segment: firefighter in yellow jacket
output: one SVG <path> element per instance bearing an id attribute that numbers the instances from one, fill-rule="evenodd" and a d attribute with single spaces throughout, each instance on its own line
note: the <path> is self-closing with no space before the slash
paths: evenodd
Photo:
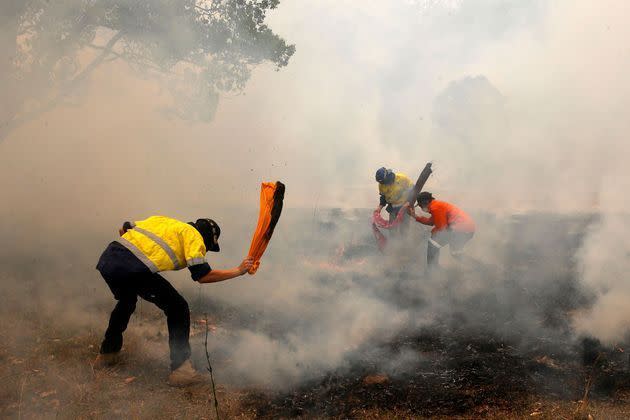
<path id="1" fill-rule="evenodd" d="M 410 192 L 414 185 L 410 178 L 406 175 L 402 173 L 397 173 L 390 169 L 382 167 L 376 171 L 375 178 L 378 183 L 380 198 L 379 205 L 376 210 L 380 213 L 384 207 L 388 213 L 390 221 L 394 220 L 407 200 Z"/>
<path id="2" fill-rule="evenodd" d="M 205 377 L 194 370 L 190 360 L 191 351 L 189 343 L 190 317 L 188 303 L 159 272 L 188 268 L 194 281 L 201 283 L 210 283 L 222 281 L 244 275 L 252 265 L 252 260 L 245 258 L 239 266 L 228 270 L 213 270 L 206 260 L 206 251 L 218 252 L 220 248 L 218 242 L 220 227 L 212 219 L 199 219 L 195 222 L 185 223 L 165 216 L 153 216 L 141 221 L 124 223 L 118 240 L 110 243 L 101 256 L 96 268 L 102 275 L 117 301 L 113 311 L 95 364 L 96 368 L 112 365 L 118 362 L 123 340 L 123 333 L 135 308 L 138 297 L 153 303 L 165 312 L 168 327 L 171 367 L 168 383 L 174 386 L 184 386 L 204 381 Z"/>

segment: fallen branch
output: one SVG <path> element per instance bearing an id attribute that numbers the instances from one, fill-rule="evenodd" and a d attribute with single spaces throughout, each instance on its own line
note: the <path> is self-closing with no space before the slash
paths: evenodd
<path id="1" fill-rule="evenodd" d="M 206 328 L 205 335 L 205 340 L 204 344 L 205 348 L 205 352 L 208 366 L 207 369 L 209 371 L 210 375 L 213 394 L 214 400 L 214 404 L 217 420 L 220 419 L 218 406 L 218 402 L 216 394 L 216 389 L 214 380 L 213 376 L 213 372 L 210 361 L 208 349 L 208 338 L 209 326 L 207 317 L 207 313 L 205 313 L 204 316 Z"/>
<path id="2" fill-rule="evenodd" d="M 18 419 L 21 419 L 22 417 L 21 413 L 22 407 L 23 393 L 27 378 L 27 376 L 25 375 L 22 381 L 20 388 L 19 398 L 18 407 Z"/>
<path id="3" fill-rule="evenodd" d="M 598 361 L 600 360 L 602 354 L 603 353 L 599 352 L 593 364 L 593 366 L 586 382 L 584 394 L 580 404 L 576 410 L 574 415 L 578 415 L 578 413 L 584 414 L 588 406 L 589 395 L 593 380 Z"/>

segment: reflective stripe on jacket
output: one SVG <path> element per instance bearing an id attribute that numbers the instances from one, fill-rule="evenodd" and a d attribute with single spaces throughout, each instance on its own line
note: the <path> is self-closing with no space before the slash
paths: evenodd
<path id="1" fill-rule="evenodd" d="M 183 268 L 205 263 L 206 248 L 201 234 L 192 225 L 164 216 L 153 216 L 146 219 L 132 223 L 132 227 L 117 241 L 129 250 L 153 272 L 172 270 L 178 270 Z"/>
<path id="2" fill-rule="evenodd" d="M 452 204 L 443 201 L 433 200 L 429 205 L 429 212 L 431 213 L 431 217 L 416 217 L 416 220 L 421 223 L 434 226 L 431 232 L 433 236 L 438 232 L 447 229 L 462 232 L 475 232 L 475 224 L 471 217 L 464 211 Z"/>
<path id="3" fill-rule="evenodd" d="M 391 184 L 383 184 L 379 183 L 379 192 L 385 199 L 386 203 L 394 206 L 398 206 L 402 205 L 406 202 L 408 193 L 413 186 L 412 180 L 402 173 L 396 173 L 394 182 Z"/>

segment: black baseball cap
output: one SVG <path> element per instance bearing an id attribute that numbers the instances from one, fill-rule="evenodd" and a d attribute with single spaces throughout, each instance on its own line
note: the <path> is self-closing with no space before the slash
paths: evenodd
<path id="1" fill-rule="evenodd" d="M 216 222 L 211 219 L 203 218 L 205 219 L 198 219 L 195 223 L 195 228 L 199 231 L 203 238 L 205 244 L 208 251 L 219 252 L 220 248 L 218 243 L 218 239 L 220 235 L 221 231 L 219 226 Z"/>

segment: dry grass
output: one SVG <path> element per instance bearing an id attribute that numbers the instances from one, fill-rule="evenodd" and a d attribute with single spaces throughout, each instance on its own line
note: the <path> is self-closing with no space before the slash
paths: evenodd
<path id="1" fill-rule="evenodd" d="M 209 384 L 183 389 L 172 389 L 164 382 L 168 373 L 166 337 L 161 332 L 162 319 L 149 320 L 149 330 L 137 324 L 132 325 L 126 339 L 124 363 L 110 370 L 93 371 L 91 363 L 96 354 L 101 335 L 93 331 L 64 331 L 43 325 L 41 321 L 13 319 L 9 323 L 6 315 L 1 322 L 5 333 L 0 344 L 0 418 L 186 418 L 211 419 L 215 417 L 210 397 L 211 391 Z M 502 404 L 496 405 L 491 398 L 459 414 L 440 415 L 439 411 L 431 418 L 468 418 L 572 419 L 577 418 L 618 419 L 630 418 L 630 390 L 620 390 L 611 397 L 582 401 L 540 396 L 533 392 L 512 407 Z M 222 418 L 274 418 L 287 414 L 268 410 L 269 402 L 278 396 L 270 390 L 237 389 L 219 384 L 217 389 Z M 418 410 L 371 408 L 356 408 L 335 417 L 387 419 L 418 418 Z M 305 418 L 324 416 L 327 412 L 314 410 L 294 413 Z M 361 383 L 366 387 L 381 387 L 390 382 L 383 380 L 366 380 Z M 147 330 L 154 331 L 156 338 L 148 342 Z M 147 345 L 152 348 L 151 356 L 146 354 Z M 471 395 L 481 391 L 471 387 Z"/>

